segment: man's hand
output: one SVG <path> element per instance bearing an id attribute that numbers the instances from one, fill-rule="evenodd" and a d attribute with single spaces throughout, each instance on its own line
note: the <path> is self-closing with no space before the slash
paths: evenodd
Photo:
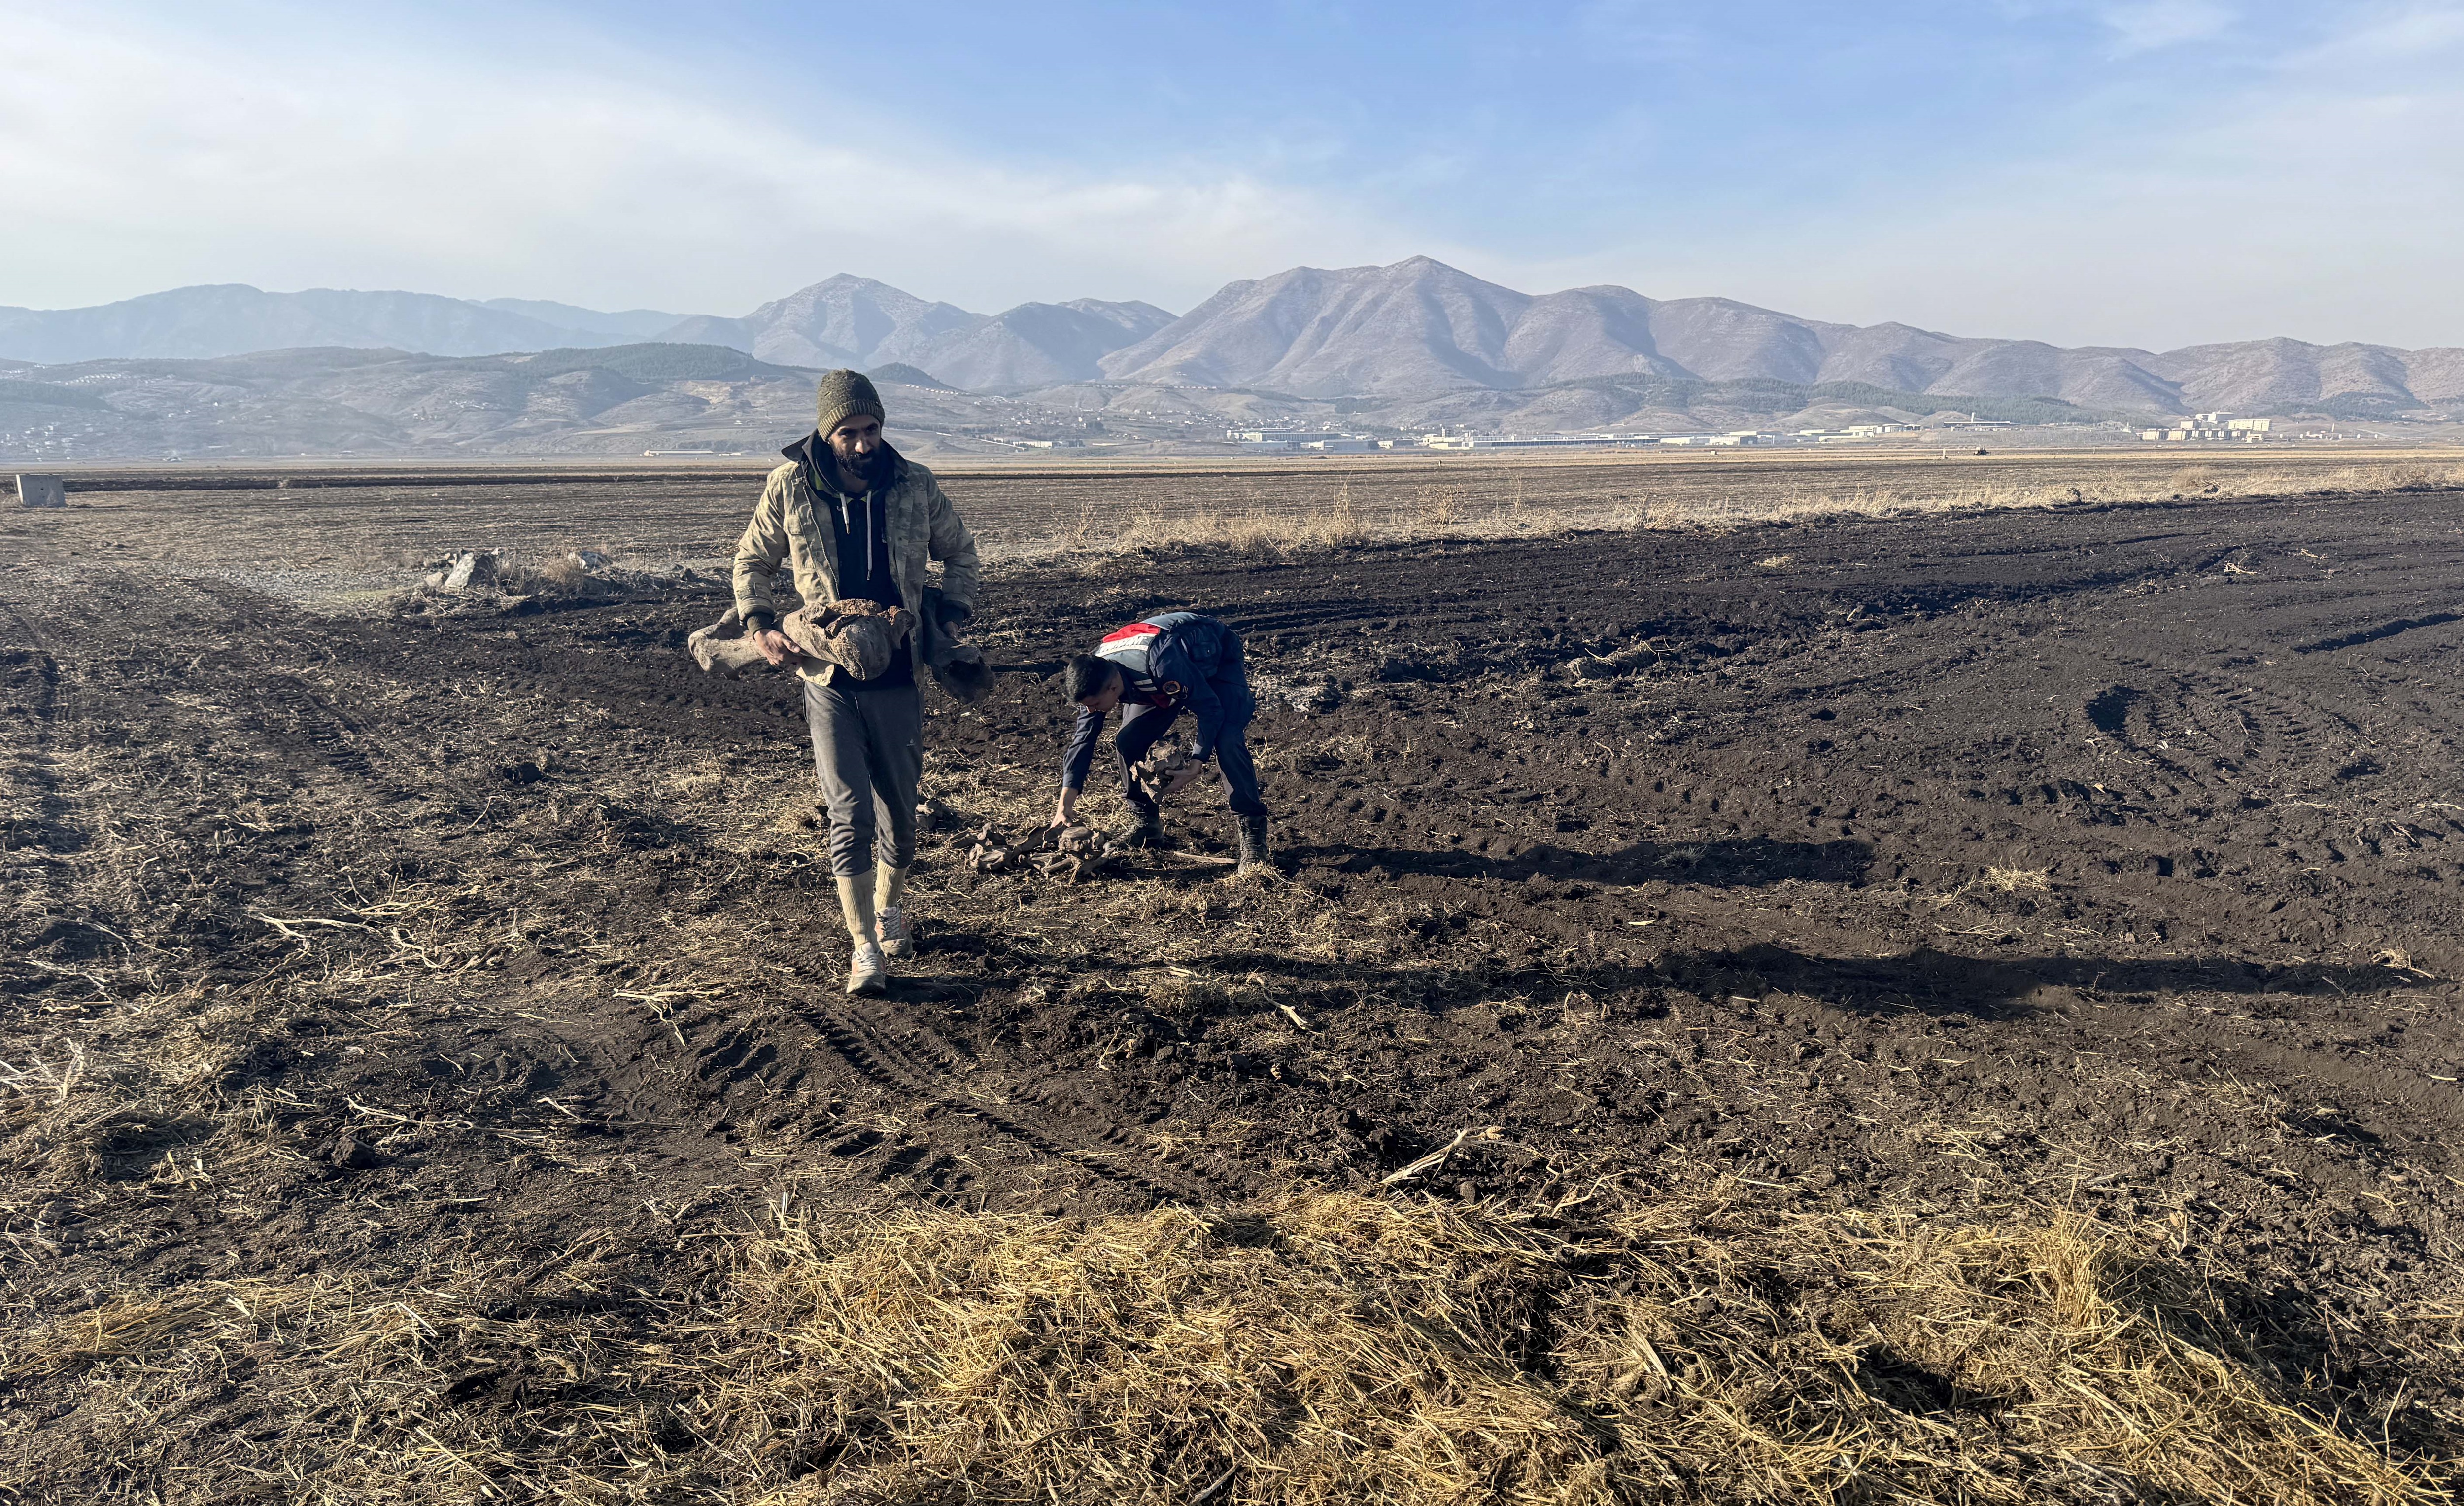
<path id="1" fill-rule="evenodd" d="M 1158 802 L 1168 798 L 1214 771 L 1210 761 L 1193 759 L 1171 776 L 1157 796 Z"/>
<path id="2" fill-rule="evenodd" d="M 763 629 L 751 634 L 752 643 L 772 666 L 781 666 L 802 654 L 791 640 L 776 629 Z"/>
<path id="3" fill-rule="evenodd" d="M 1073 813 L 1081 792 L 1076 789 L 1065 787 L 1061 792 L 1056 805 L 1052 827 L 1065 828 L 1072 824 Z"/>

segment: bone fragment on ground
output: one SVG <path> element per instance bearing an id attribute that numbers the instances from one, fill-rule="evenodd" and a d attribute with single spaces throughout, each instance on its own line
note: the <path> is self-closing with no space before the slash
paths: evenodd
<path id="1" fill-rule="evenodd" d="M 474 585 L 486 585 L 496 576 L 499 560 L 495 551 L 462 551 L 429 578 L 429 584 L 448 591 L 459 591 Z"/>
<path id="2" fill-rule="evenodd" d="M 1155 748 L 1133 767 L 1133 774 L 1139 786 L 1151 799 L 1159 799 L 1172 778 L 1192 762 L 1188 754 L 1178 747 Z"/>

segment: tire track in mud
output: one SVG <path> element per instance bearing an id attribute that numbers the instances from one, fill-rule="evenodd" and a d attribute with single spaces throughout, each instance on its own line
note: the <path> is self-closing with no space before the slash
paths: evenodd
<path id="1" fill-rule="evenodd" d="M 313 686 L 298 671 L 275 667 L 250 685 L 259 698 L 247 713 L 251 728 L 297 772 L 332 767 L 357 783 L 369 784 L 377 778 L 376 769 L 364 748 L 369 745 L 389 756 L 395 751 L 371 733 L 367 725 Z M 326 652 L 323 645 L 312 643 L 298 626 L 274 621 L 262 598 L 230 584 L 191 579 L 178 583 L 229 613 L 228 630 L 237 636 L 249 636 L 310 658 Z M 303 744 L 314 759 L 303 764 L 296 756 Z"/>
<path id="2" fill-rule="evenodd" d="M 871 1084 L 963 1118 L 1043 1158 L 1063 1162 L 1154 1205 L 1176 1202 L 1200 1206 L 1238 1200 L 1251 1190 L 1244 1182 L 1198 1166 L 1165 1166 L 1118 1120 L 1089 1127 L 1061 1115 L 1024 1107 L 1015 1096 L 1000 1102 L 954 1087 L 954 1078 L 981 1070 L 984 1065 L 913 1019 L 895 1017 L 896 1000 L 872 1007 L 816 989 L 785 996 L 766 1022 L 759 1012 L 718 1006 L 683 1023 L 693 1054 L 690 1074 L 702 1080 L 759 1081 L 769 1093 L 791 1097 L 804 1087 L 822 1058 Z M 803 1043 L 783 1041 L 779 1028 L 790 1020 L 811 1033 Z M 711 1097 L 724 1100 L 729 1088 L 716 1085 Z M 943 1136 L 923 1141 L 945 1149 Z M 699 1038 L 715 1026 L 715 1036 Z"/>
<path id="3" fill-rule="evenodd" d="M 29 919 L 49 922 L 47 932 L 74 923 L 77 911 L 91 912 L 93 897 L 84 893 L 116 844 L 118 829 L 80 780 L 63 776 L 61 764 L 94 739 L 94 722 L 82 665 L 63 658 L 28 610 L 8 597 L 0 597 L 0 615 L 13 626 L 12 634 L 24 643 L 26 675 L 11 675 L 11 682 L 31 679 L 38 688 L 33 716 L 26 722 L 35 730 L 29 761 L 37 809 L 33 827 L 36 844 L 49 859 L 33 865 L 43 896 Z"/>
<path id="4" fill-rule="evenodd" d="M 0 650 L 0 693 L 30 696 L 33 704 L 10 710 L 10 721 L 27 735 L 11 774 L 23 779 L 32 809 L 23 817 L 11 812 L 1 829 L 11 853 L 37 852 L 45 855 L 31 862 L 11 861 L 7 868 L 13 877 L 22 873 L 48 897 L 35 909 L 37 915 L 58 913 L 72 885 L 79 855 L 92 846 L 90 800 L 59 774 L 62 726 L 79 721 L 77 691 L 36 623 L 6 596 L 0 596 L 0 613 L 16 644 Z"/>
<path id="5" fill-rule="evenodd" d="M 273 705 L 251 705 L 246 717 L 253 734 L 294 774 L 329 769 L 371 793 L 401 802 L 430 802 L 443 795 L 462 810 L 480 810 L 493 792 L 438 764 L 431 743 L 413 741 L 412 732 L 387 732 L 382 724 L 399 711 L 380 704 L 352 710 L 297 669 L 280 667 L 278 663 L 247 682 L 251 693 L 264 692 Z M 228 629 L 236 636 L 294 656 L 297 662 L 349 667 L 313 623 L 303 622 L 278 603 L 238 585 L 206 578 L 183 578 L 176 583 L 228 613 Z M 359 667 L 371 676 L 392 673 L 382 664 Z"/>
<path id="6" fill-rule="evenodd" d="M 903 1021 L 907 1034 L 925 1041 L 920 1052 L 899 1043 L 889 1026 L 867 1018 L 859 1006 L 834 1004 L 825 994 L 806 998 L 802 1007 L 820 1022 L 818 1035 L 857 1071 L 935 1103 L 949 1112 L 966 1116 L 1040 1154 L 1071 1163 L 1106 1180 L 1135 1190 L 1154 1202 L 1217 1203 L 1243 1196 L 1248 1188 L 1194 1167 L 1186 1174 L 1140 1155 L 1134 1167 L 1124 1162 L 1133 1151 L 1129 1138 L 1116 1123 L 1091 1135 L 1050 1115 L 1020 1113 L 1016 1098 L 997 1107 L 971 1096 L 952 1095 L 937 1085 L 952 1072 L 975 1064 L 922 1025 Z M 940 1058 L 937 1064 L 925 1059 L 925 1052 Z"/>
<path id="7" fill-rule="evenodd" d="M 2138 679 L 2161 677 L 2171 682 L 2166 691 L 2117 682 L 2088 699 L 2083 710 L 2091 725 L 2125 750 L 2200 787 L 2238 794 L 2256 781 L 2290 782 L 2311 788 L 2355 757 L 2362 749 L 2361 736 L 2343 718 L 2292 695 L 2179 665 L 2151 676 L 2154 666 L 2144 662 L 2121 667 L 2139 670 Z"/>

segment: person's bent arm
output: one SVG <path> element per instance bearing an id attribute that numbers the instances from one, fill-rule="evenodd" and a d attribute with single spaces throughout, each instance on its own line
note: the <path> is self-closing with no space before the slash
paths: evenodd
<path id="1" fill-rule="evenodd" d="M 1188 673 L 1185 705 L 1195 720 L 1195 744 L 1192 750 L 1193 756 L 1201 761 L 1212 761 L 1222 734 L 1224 720 L 1224 704 L 1208 678 L 1212 664 L 1198 665 L 1182 654 L 1177 656 Z"/>
<path id="2" fill-rule="evenodd" d="M 956 508 L 941 491 L 936 479 L 928 479 L 929 555 L 944 565 L 940 585 L 945 602 L 957 605 L 971 616 L 981 572 L 977 544 Z"/>
<path id="3" fill-rule="evenodd" d="M 771 588 L 772 578 L 789 550 L 783 520 L 785 491 L 775 476 L 770 480 L 737 545 L 732 570 L 736 610 L 755 647 L 774 665 L 781 664 L 796 653 L 795 645 L 777 630 L 778 615 Z"/>
<path id="4" fill-rule="evenodd" d="M 1055 809 L 1054 825 L 1067 825 L 1091 769 L 1095 747 L 1105 718 L 1081 706 L 1064 758 L 1061 791 Z"/>

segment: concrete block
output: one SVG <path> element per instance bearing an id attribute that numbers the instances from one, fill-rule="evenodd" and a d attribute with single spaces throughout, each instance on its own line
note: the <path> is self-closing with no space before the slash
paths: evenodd
<path id="1" fill-rule="evenodd" d="M 19 474 L 15 478 L 18 498 L 22 506 L 30 508 L 60 508 L 66 506 L 64 484 L 60 476 L 49 475 Z"/>

